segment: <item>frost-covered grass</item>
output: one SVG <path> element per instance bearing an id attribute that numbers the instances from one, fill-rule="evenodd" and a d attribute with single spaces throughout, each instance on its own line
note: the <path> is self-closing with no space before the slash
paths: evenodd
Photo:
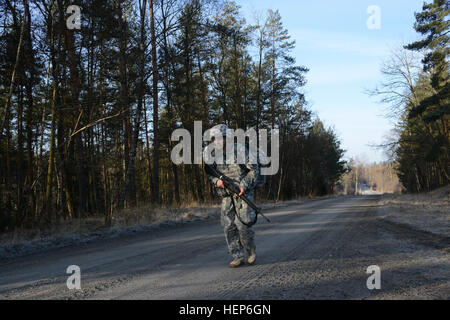
<path id="1" fill-rule="evenodd" d="M 397 222 L 410 225 L 416 229 L 420 229 L 439 234 L 450 236 L 450 185 L 427 193 L 395 195 L 383 195 L 379 203 L 383 206 L 388 219 Z"/>
<path id="2" fill-rule="evenodd" d="M 198 206 L 196 203 L 177 208 L 171 207 L 152 208 L 148 206 L 134 209 L 127 209 L 115 212 L 112 218 L 112 222 L 110 227 L 106 227 L 104 221 L 104 216 L 99 216 L 80 219 L 74 219 L 67 221 L 61 221 L 50 228 L 16 230 L 12 233 L 5 233 L 0 236 L 0 260 L 24 255 L 50 249 L 76 245 L 85 244 L 96 240 L 114 238 L 157 229 L 168 226 L 177 224 L 203 220 L 218 217 L 220 208 L 218 204 L 213 204 Z"/>

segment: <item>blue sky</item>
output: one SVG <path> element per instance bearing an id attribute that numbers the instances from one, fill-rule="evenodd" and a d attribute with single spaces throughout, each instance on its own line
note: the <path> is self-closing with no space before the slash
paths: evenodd
<path id="1" fill-rule="evenodd" d="M 292 53 L 298 65 L 304 65 L 310 69 L 307 78 L 308 83 L 304 91 L 313 111 L 329 126 L 333 127 L 338 135 L 346 152 L 346 158 L 359 156 L 370 162 L 385 160 L 384 153 L 368 145 L 383 143 L 384 136 L 394 127 L 392 121 L 384 117 L 386 106 L 378 104 L 376 98 L 365 95 L 365 89 L 373 89 L 382 79 L 379 71 L 382 61 L 389 57 L 390 51 L 403 44 L 411 42 L 419 38 L 413 27 L 415 19 L 413 14 L 422 10 L 423 0 L 367 0 L 326 0 L 318 1 L 296 0 L 236 0 L 247 23 L 254 23 L 255 12 L 263 15 L 270 9 L 279 9 L 284 26 L 297 44 Z M 381 15 L 381 29 L 369 29 L 366 24 L 371 14 L 367 13 L 367 8 L 372 5 L 379 6 Z"/>

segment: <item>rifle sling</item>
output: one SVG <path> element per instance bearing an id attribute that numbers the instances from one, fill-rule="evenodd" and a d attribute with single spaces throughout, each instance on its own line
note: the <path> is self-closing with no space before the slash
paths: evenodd
<path id="1" fill-rule="evenodd" d="M 250 227 L 257 223 L 258 213 L 255 209 L 255 217 L 254 221 L 251 222 L 247 224 L 248 223 L 243 222 L 236 208 L 235 202 L 234 199 L 234 195 L 231 195 L 231 197 L 233 208 L 235 212 L 235 214 L 241 223 L 248 227 Z"/>

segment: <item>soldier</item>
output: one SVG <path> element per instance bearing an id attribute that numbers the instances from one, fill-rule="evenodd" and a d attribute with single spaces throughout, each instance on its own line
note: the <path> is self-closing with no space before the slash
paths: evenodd
<path id="1" fill-rule="evenodd" d="M 225 175 L 239 183 L 240 193 L 232 195 L 225 188 L 222 180 L 208 174 L 208 179 L 214 185 L 218 195 L 223 197 L 221 209 L 221 224 L 224 230 L 226 240 L 229 252 L 234 259 L 228 266 L 232 268 L 238 267 L 244 263 L 245 249 L 248 254 L 248 258 L 247 263 L 251 265 L 255 263 L 256 257 L 256 247 L 254 241 L 254 231 L 250 223 L 255 220 L 256 213 L 246 202 L 239 198 L 244 192 L 250 200 L 253 200 L 255 186 L 259 173 L 259 168 L 256 161 L 249 161 L 252 157 L 249 152 L 248 148 L 240 144 L 234 143 L 234 157 L 230 156 L 231 162 L 225 160 L 232 150 L 231 146 L 226 144 L 226 138 L 234 140 L 234 136 L 225 124 L 219 124 L 210 129 L 210 135 L 214 141 L 215 150 L 222 150 L 224 161 L 218 163 L 216 159 L 214 166 Z M 237 154 L 245 155 L 245 163 L 241 164 L 237 164 Z"/>

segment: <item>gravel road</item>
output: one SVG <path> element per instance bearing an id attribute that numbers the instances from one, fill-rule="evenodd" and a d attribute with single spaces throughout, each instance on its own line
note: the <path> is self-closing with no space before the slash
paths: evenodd
<path id="1" fill-rule="evenodd" d="M 0 262 L 0 299 L 450 299 L 450 237 L 419 230 L 387 220 L 383 212 L 378 206 L 379 196 L 340 196 L 335 197 L 294 202 L 264 211 L 273 223 L 267 223 L 261 217 L 256 227 L 257 260 L 255 265 L 232 269 L 227 266 L 231 259 L 227 252 L 223 233 L 218 219 L 180 225 L 149 233 L 144 233 L 111 240 L 104 240 L 77 247 L 57 249 Z M 69 290 L 66 285 L 67 277 L 66 270 L 69 265 L 78 265 L 81 270 L 81 289 Z M 381 289 L 368 289 L 366 283 L 368 277 L 367 266 L 378 265 L 381 271 Z"/>

